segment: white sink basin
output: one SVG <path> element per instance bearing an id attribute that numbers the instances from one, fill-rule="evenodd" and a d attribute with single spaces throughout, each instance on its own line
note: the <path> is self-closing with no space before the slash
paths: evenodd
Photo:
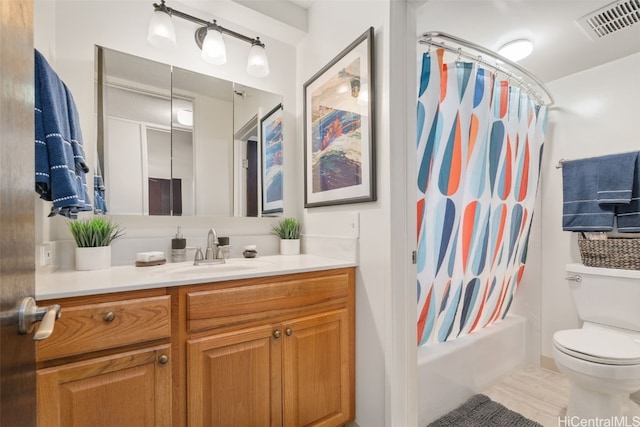
<path id="1" fill-rule="evenodd" d="M 191 277 L 214 276 L 220 273 L 230 273 L 267 267 L 273 264 L 269 262 L 256 259 L 234 259 L 227 259 L 225 263 L 202 263 L 194 266 L 192 262 L 169 264 L 158 268 L 153 273 L 162 276 L 169 276 L 174 277 L 178 276 Z"/>

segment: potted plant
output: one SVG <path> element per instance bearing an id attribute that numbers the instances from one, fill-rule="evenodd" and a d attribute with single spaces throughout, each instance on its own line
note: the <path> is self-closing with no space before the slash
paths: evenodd
<path id="1" fill-rule="evenodd" d="M 285 218 L 272 227 L 272 232 L 280 238 L 280 253 L 283 255 L 295 255 L 300 253 L 300 235 L 301 227 L 299 222 L 294 218 Z"/>
<path id="2" fill-rule="evenodd" d="M 125 234 L 119 225 L 113 223 L 109 220 L 97 216 L 88 219 L 76 220 L 67 223 L 77 245 L 75 256 L 75 264 L 76 270 L 97 270 L 111 267 L 111 249 L 110 244 L 117 238 Z"/>

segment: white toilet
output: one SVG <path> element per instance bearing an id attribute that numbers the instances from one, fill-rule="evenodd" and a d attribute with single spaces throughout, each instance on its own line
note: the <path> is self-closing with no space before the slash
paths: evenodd
<path id="1" fill-rule="evenodd" d="M 562 330 L 555 333 L 553 339 L 554 346 L 553 351 L 555 362 L 561 372 L 565 374 L 570 383 L 570 394 L 567 416 L 587 419 L 621 417 L 631 417 L 640 416 L 640 407 L 630 399 L 630 394 L 640 390 L 640 271 L 617 270 L 586 267 L 580 264 L 568 264 L 567 269 L 567 278 L 580 319 L 584 322 L 581 329 Z"/>

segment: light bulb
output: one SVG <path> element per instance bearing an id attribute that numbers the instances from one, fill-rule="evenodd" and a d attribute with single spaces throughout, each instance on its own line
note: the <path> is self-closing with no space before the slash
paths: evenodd
<path id="1" fill-rule="evenodd" d="M 268 59 L 264 47 L 259 44 L 255 43 L 250 49 L 247 64 L 247 71 L 249 75 L 256 77 L 265 77 L 270 73 Z"/>
<path id="2" fill-rule="evenodd" d="M 508 59 L 512 61 L 516 62 L 528 56 L 532 53 L 533 49 L 533 43 L 529 40 L 523 39 L 512 41 L 504 45 L 498 49 L 498 53 Z"/>
<path id="3" fill-rule="evenodd" d="M 227 62 L 226 46 L 222 36 L 222 33 L 214 28 L 209 28 L 202 45 L 202 54 L 201 52 L 202 59 L 209 63 L 217 65 L 221 65 Z"/>
<path id="4" fill-rule="evenodd" d="M 161 48 L 176 47 L 176 39 L 175 30 L 169 14 L 161 10 L 154 10 L 149 26 L 147 40 L 154 46 Z"/>

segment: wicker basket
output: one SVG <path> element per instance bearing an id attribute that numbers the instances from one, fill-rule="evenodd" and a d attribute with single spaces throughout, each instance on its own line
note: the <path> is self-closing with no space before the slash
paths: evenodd
<path id="1" fill-rule="evenodd" d="M 585 266 L 621 269 L 640 270 L 640 238 L 612 238 L 604 240 L 588 240 L 580 235 L 578 242 L 582 261 Z"/>

